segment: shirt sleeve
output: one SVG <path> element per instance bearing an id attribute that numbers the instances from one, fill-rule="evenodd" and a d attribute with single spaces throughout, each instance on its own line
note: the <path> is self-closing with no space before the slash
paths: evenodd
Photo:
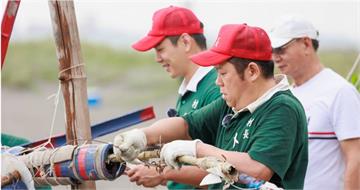
<path id="1" fill-rule="evenodd" d="M 286 104 L 279 104 L 269 109 L 263 116 L 263 119 L 258 123 L 256 131 L 254 133 L 254 141 L 248 153 L 251 158 L 267 166 L 268 167 L 283 179 L 294 159 L 301 146 L 307 149 L 307 138 L 306 121 L 305 116 L 301 117 L 297 110 Z"/>
<path id="2" fill-rule="evenodd" d="M 359 93 L 354 87 L 350 86 L 345 86 L 339 90 L 330 109 L 331 111 L 332 125 L 334 126 L 334 130 L 339 140 L 344 140 L 352 138 L 360 138 L 360 97 Z"/>
<path id="3" fill-rule="evenodd" d="M 186 121 L 189 127 L 189 133 L 192 139 L 199 139 L 208 144 L 214 145 L 219 124 L 220 114 L 221 108 L 223 105 L 223 100 L 220 98 L 206 106 L 192 112 L 182 117 L 186 120 Z"/>

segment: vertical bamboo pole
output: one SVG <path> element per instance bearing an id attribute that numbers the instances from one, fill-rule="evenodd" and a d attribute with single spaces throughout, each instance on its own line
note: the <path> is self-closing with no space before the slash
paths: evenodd
<path id="1" fill-rule="evenodd" d="M 85 142 L 90 143 L 91 135 L 89 113 L 87 102 L 87 83 L 83 60 L 82 56 L 75 12 L 74 4 L 72 0 L 50 0 L 49 5 L 52 23 L 56 46 L 58 60 L 59 62 L 59 79 L 60 81 L 64 99 L 66 114 L 66 139 L 68 144 L 81 144 Z M 95 181 L 88 181 L 76 186 L 72 186 L 72 189 L 95 189 Z"/>

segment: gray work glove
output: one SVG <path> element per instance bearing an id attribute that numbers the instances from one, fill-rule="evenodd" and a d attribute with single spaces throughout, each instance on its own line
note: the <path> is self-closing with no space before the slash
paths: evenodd
<path id="1" fill-rule="evenodd" d="M 196 157 L 196 145 L 198 142 L 202 142 L 201 140 L 197 139 L 195 140 L 190 140 L 192 141 L 186 140 L 176 140 L 169 143 L 165 144 L 161 150 L 160 154 L 160 158 L 165 161 L 166 164 L 172 168 L 178 169 L 180 168 L 180 164 L 178 163 L 177 158 L 184 155 Z"/>
<path id="2" fill-rule="evenodd" d="M 118 134 L 114 139 L 114 152 L 117 157 L 122 159 L 127 162 L 133 163 L 133 161 L 137 160 L 137 158 L 140 153 L 140 152 L 144 150 L 147 144 L 147 141 L 145 133 L 141 130 L 137 129 L 133 129 L 133 130 L 126 132 Z"/>

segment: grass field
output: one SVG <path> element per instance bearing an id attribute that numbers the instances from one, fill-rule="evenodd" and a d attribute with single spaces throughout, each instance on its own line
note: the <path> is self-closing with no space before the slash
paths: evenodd
<path id="1" fill-rule="evenodd" d="M 107 84 L 116 81 L 124 82 L 133 88 L 142 90 L 151 89 L 155 89 L 155 93 L 165 93 L 170 91 L 168 89 L 172 87 L 176 81 L 166 79 L 166 74 L 154 60 L 152 53 L 139 53 L 129 49 L 128 50 L 116 49 L 103 45 L 87 43 L 82 43 L 82 48 L 83 58 L 86 65 L 86 70 L 89 86 L 95 86 Z M 2 71 L 2 85 L 8 87 L 31 89 L 35 89 L 39 83 L 46 82 L 55 83 L 57 79 L 58 68 L 55 47 L 53 40 L 49 39 L 47 40 L 10 43 L 4 67 Z M 349 50 L 333 51 L 321 51 L 321 48 L 319 53 L 322 63 L 323 63 L 345 77 L 349 71 L 357 56 L 357 52 Z M 357 68 L 356 74 L 360 72 L 360 68 Z"/>
<path id="2" fill-rule="evenodd" d="M 58 67 L 55 47 L 53 40 L 34 41 L 17 43 L 11 43 L 9 47 L 4 68 L 2 72 L 3 85 L 21 87 L 29 87 L 38 81 L 46 81 L 53 82 L 57 80 Z M 148 53 L 140 54 L 130 50 L 125 50 L 113 49 L 103 45 L 83 43 L 81 44 L 82 48 L 83 58 L 86 65 L 86 70 L 88 77 L 88 81 L 90 84 L 95 83 L 106 83 L 114 79 L 122 78 L 128 71 L 135 70 L 139 68 L 146 68 L 150 69 L 159 67 L 155 64 L 153 64 L 152 56 Z"/>

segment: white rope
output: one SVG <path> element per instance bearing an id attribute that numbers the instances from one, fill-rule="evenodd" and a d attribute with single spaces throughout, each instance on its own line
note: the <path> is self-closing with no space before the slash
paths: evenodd
<path id="1" fill-rule="evenodd" d="M 51 123 L 50 128 L 49 138 L 48 138 L 47 142 L 44 143 L 33 148 L 32 149 L 32 150 L 50 145 L 53 149 L 54 147 L 51 142 L 51 139 L 53 135 L 54 127 L 57 114 L 58 107 L 60 94 L 61 90 L 61 80 L 59 83 L 57 92 L 48 96 L 47 100 L 54 98 L 54 109 Z M 66 71 L 82 66 L 84 66 L 83 62 L 82 64 L 74 65 L 68 68 L 64 69 L 59 72 L 59 75 L 65 72 Z M 71 77 L 74 78 L 86 78 L 82 76 L 78 77 Z"/>
<path id="2" fill-rule="evenodd" d="M 347 75 L 346 80 L 348 80 L 349 82 L 349 80 L 356 68 L 360 61 L 360 53 L 359 53 L 352 67 Z M 360 80 L 359 78 L 358 80 Z"/>
<path id="3" fill-rule="evenodd" d="M 51 123 L 50 127 L 50 131 L 48 140 L 46 142 L 39 145 L 33 148 L 32 149 L 32 150 L 41 149 L 41 148 L 46 146 L 46 145 L 50 144 L 50 145 L 53 149 L 54 147 L 51 142 L 51 139 L 53 135 L 54 126 L 57 114 L 57 111 L 59 102 L 59 98 L 61 90 L 61 85 L 59 81 L 58 89 L 57 93 L 51 94 L 53 95 L 48 96 L 47 100 L 54 98 L 54 109 Z"/>
<path id="4" fill-rule="evenodd" d="M 75 65 L 74 65 L 62 70 L 58 73 L 59 79 L 60 77 L 60 75 L 65 72 L 72 69 L 86 65 L 83 63 Z M 77 76 L 72 74 L 69 76 L 71 77 L 66 80 L 77 79 L 83 79 L 87 77 L 85 75 Z"/>
<path id="5" fill-rule="evenodd" d="M 81 64 L 74 65 L 65 69 L 61 70 L 59 73 L 59 75 L 65 72 L 74 68 L 81 67 L 79 66 L 83 66 L 86 64 L 82 63 L 79 63 Z"/>
<path id="6" fill-rule="evenodd" d="M 52 95 L 48 97 L 48 100 L 53 97 L 54 97 L 54 110 L 51 124 L 49 137 L 47 143 L 46 141 L 45 145 L 50 144 L 51 144 L 52 148 L 54 146 L 51 143 L 51 138 L 53 134 L 55 120 L 56 120 L 57 111 L 59 102 L 59 98 L 61 90 L 61 84 L 59 81 L 58 89 L 57 93 Z"/>

